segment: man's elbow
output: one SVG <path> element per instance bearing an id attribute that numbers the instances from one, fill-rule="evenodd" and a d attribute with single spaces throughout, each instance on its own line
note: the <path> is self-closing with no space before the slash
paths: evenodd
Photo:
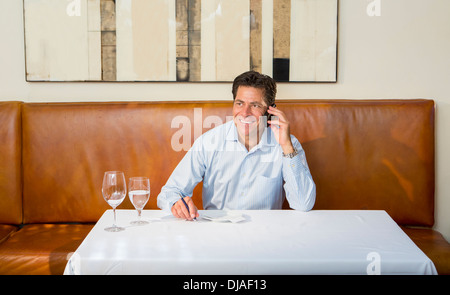
<path id="1" fill-rule="evenodd" d="M 305 194 L 305 196 L 300 197 L 300 200 L 296 206 L 290 208 L 301 211 L 306 212 L 312 210 L 314 206 L 316 198 L 316 189 L 314 184 L 309 191 Z"/>

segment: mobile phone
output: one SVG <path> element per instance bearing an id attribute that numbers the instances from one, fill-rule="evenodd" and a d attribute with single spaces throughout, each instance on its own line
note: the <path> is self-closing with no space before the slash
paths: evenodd
<path id="1" fill-rule="evenodd" d="M 267 117 L 267 121 L 271 120 L 272 114 L 269 114 L 267 111 L 267 109 L 264 115 Z M 276 104 L 274 103 L 270 106 L 276 108 Z M 268 128 L 270 124 L 267 122 L 267 126 Z"/>

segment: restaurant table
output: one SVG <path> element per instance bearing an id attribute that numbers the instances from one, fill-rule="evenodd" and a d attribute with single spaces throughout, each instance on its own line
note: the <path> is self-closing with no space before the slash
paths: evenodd
<path id="1" fill-rule="evenodd" d="M 314 210 L 307 212 L 287 210 L 199 211 L 200 217 L 196 222 L 178 219 L 161 210 L 143 210 L 141 219 L 149 221 L 147 225 L 133 226 L 130 222 L 137 219 L 137 212 L 133 210 L 116 210 L 118 226 L 126 227 L 122 232 L 108 232 L 103 229 L 113 224 L 113 210 L 107 210 L 102 216 L 67 263 L 64 274 L 124 274 L 233 275 L 322 274 L 437 274 L 434 264 L 410 239 L 384 210 Z M 220 218 L 220 214 L 225 214 L 232 222 Z"/>

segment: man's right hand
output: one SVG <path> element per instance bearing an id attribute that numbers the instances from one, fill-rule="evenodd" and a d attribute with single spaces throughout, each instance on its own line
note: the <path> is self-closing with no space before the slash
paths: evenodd
<path id="1" fill-rule="evenodd" d="M 183 197 L 184 201 L 185 201 L 189 208 L 189 212 L 185 205 L 181 199 L 179 200 L 172 206 L 171 211 L 174 216 L 178 218 L 184 218 L 182 219 L 192 220 L 195 218 L 199 217 L 199 215 L 198 210 L 193 201 L 191 197 Z"/>

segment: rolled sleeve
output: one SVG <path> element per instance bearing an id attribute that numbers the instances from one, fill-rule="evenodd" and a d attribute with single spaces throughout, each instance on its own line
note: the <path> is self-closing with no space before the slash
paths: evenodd
<path id="1" fill-rule="evenodd" d="M 307 211 L 311 210 L 313 207 L 315 202 L 316 192 L 315 184 L 312 178 L 306 159 L 305 153 L 301 145 L 295 137 L 292 138 L 294 147 L 298 150 L 298 154 L 292 158 L 283 157 L 283 166 L 282 168 L 283 178 L 285 182 L 284 187 L 287 199 L 291 208 L 296 210 Z"/>
<path id="2" fill-rule="evenodd" d="M 175 202 L 176 202 L 180 199 L 180 195 L 173 191 L 168 190 L 164 191 L 162 190 L 157 199 L 157 206 L 164 211 L 169 212 L 171 212 L 171 208 Z"/>
<path id="3" fill-rule="evenodd" d="M 177 166 L 157 197 L 157 206 L 164 211 L 170 211 L 174 203 L 179 200 L 181 196 L 191 196 L 195 187 L 203 178 L 205 166 L 203 162 L 203 150 L 201 147 L 201 140 L 198 139 L 190 150 L 186 154 Z"/>

